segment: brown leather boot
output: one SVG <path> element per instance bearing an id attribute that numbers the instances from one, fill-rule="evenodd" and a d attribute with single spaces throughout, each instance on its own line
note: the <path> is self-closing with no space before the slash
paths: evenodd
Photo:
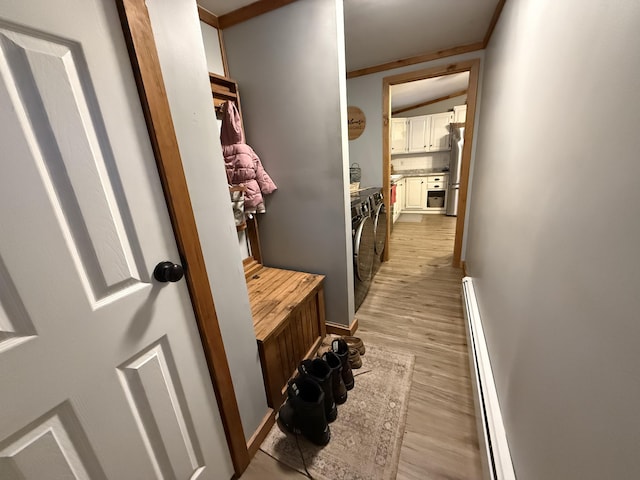
<path id="1" fill-rule="evenodd" d="M 356 348 L 358 351 L 360 355 L 365 355 L 366 349 L 364 343 L 361 338 L 352 336 L 343 336 L 342 339 L 344 339 L 347 344 L 350 348 Z"/>
<path id="2" fill-rule="evenodd" d="M 349 353 L 348 360 L 349 364 L 352 369 L 358 369 L 362 367 L 362 362 L 359 351 L 355 348 L 349 347 Z"/>

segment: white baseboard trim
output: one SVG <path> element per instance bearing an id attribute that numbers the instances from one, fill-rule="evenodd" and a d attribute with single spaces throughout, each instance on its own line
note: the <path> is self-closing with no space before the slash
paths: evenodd
<path id="1" fill-rule="evenodd" d="M 480 448 L 485 478 L 492 480 L 515 480 L 516 477 L 500 409 L 497 393 L 483 330 L 472 278 L 464 277 L 462 282 L 463 300 L 463 309 L 465 314 L 467 335 L 471 368 L 472 385 L 476 409 L 476 415 Z"/>

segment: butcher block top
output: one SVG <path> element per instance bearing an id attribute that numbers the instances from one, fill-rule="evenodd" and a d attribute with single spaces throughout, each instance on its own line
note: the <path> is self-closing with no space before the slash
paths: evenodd
<path id="1" fill-rule="evenodd" d="M 279 332 L 285 325 L 285 321 L 306 299 L 320 288 L 325 277 L 322 275 L 260 266 L 251 270 L 246 279 L 256 338 L 259 342 L 263 342 L 271 336 Z"/>

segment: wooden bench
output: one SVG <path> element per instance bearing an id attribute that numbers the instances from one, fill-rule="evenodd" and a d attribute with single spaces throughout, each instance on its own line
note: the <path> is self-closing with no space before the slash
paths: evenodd
<path id="1" fill-rule="evenodd" d="M 277 409 L 285 399 L 287 381 L 294 375 L 300 361 L 315 354 L 325 335 L 325 310 L 323 286 L 324 276 L 315 274 L 265 267 L 252 259 L 245 264 L 245 272 L 255 331 L 262 368 L 268 404 L 271 408 Z"/>

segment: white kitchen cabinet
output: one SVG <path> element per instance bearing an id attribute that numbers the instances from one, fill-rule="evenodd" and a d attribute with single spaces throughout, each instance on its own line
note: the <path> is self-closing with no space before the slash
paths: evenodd
<path id="1" fill-rule="evenodd" d="M 423 116 L 411 117 L 408 119 L 409 131 L 409 138 L 408 149 L 409 153 L 422 152 L 428 151 L 429 146 L 428 143 L 430 123 L 430 116 L 425 115 Z"/>
<path id="2" fill-rule="evenodd" d="M 444 112 L 444 113 L 411 117 L 408 118 L 408 153 L 433 152 L 450 150 L 450 132 L 449 125 L 453 120 L 453 112 Z M 395 153 L 392 149 L 392 153 Z"/>
<path id="3" fill-rule="evenodd" d="M 446 189 L 448 182 L 448 176 L 447 172 L 442 174 L 434 175 L 430 175 L 426 177 L 427 183 L 429 189 Z"/>
<path id="4" fill-rule="evenodd" d="M 429 138 L 429 151 L 445 151 L 451 149 L 450 140 L 450 124 L 453 120 L 453 112 L 445 112 L 438 114 L 430 115 Z"/>
<path id="5" fill-rule="evenodd" d="M 406 179 L 405 209 L 422 209 L 426 208 L 426 194 L 427 190 L 426 185 L 426 178 L 422 177 L 410 177 Z"/>
<path id="6" fill-rule="evenodd" d="M 405 183 L 405 179 L 400 179 L 396 184 L 396 201 L 394 205 L 393 218 L 393 222 L 395 223 L 404 208 Z"/>
<path id="7" fill-rule="evenodd" d="M 408 122 L 406 118 L 392 118 L 391 125 L 391 154 L 408 153 Z"/>
<path id="8" fill-rule="evenodd" d="M 466 119 L 467 105 L 465 104 L 466 105 L 454 106 L 454 118 L 453 122 L 456 123 L 465 123 Z"/>
<path id="9" fill-rule="evenodd" d="M 444 213 L 446 206 L 446 200 L 448 180 L 448 173 L 431 175 L 423 177 L 409 177 L 405 179 L 405 204 L 400 211 L 405 210 L 420 211 L 426 213 Z M 399 194 L 398 189 L 395 193 Z"/>
<path id="10" fill-rule="evenodd" d="M 426 178 L 427 182 L 425 208 L 428 213 L 444 213 L 446 210 L 446 202 L 448 179 L 448 174 L 442 174 L 438 175 L 431 175 Z"/>

